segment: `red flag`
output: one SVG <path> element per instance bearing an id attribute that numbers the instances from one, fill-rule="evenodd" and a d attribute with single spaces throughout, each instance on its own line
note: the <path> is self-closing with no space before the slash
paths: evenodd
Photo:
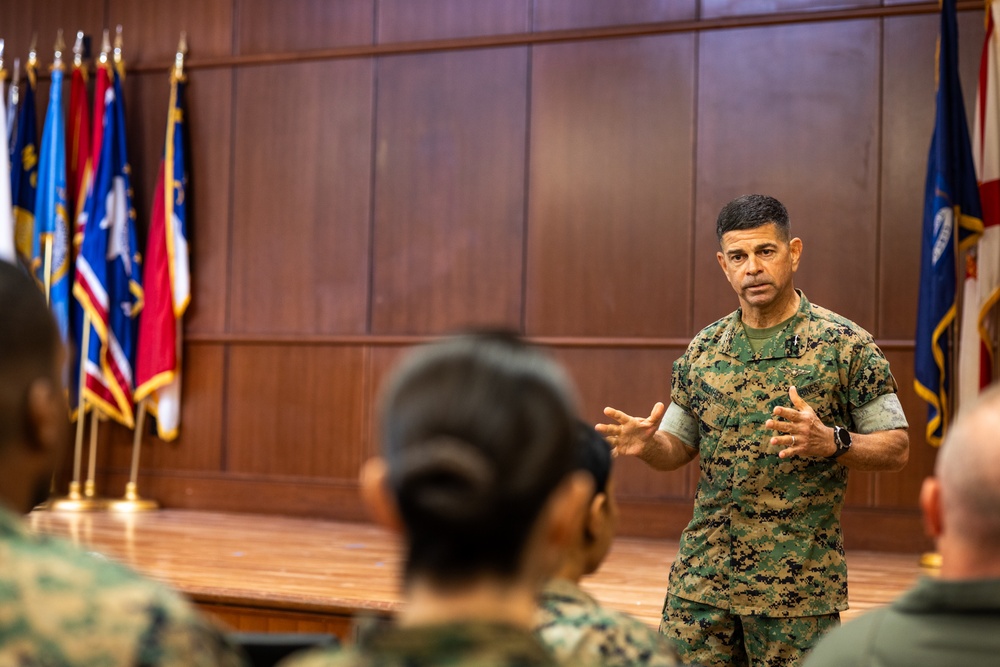
<path id="1" fill-rule="evenodd" d="M 68 194 L 67 203 L 73 214 L 73 221 L 77 220 L 86 198 L 86 186 L 85 179 L 89 179 L 87 172 L 91 157 L 90 137 L 91 130 L 87 96 L 87 70 L 79 65 L 74 65 L 71 82 L 70 99 L 70 118 L 67 130 L 67 165 L 68 175 L 67 184 Z M 78 251 L 81 242 L 80 229 L 74 229 L 74 253 Z"/>
<path id="2" fill-rule="evenodd" d="M 1000 70 L 998 64 L 1000 49 L 996 33 L 996 24 L 1000 14 L 998 3 L 988 3 L 986 20 L 986 34 L 982 55 L 977 94 L 973 150 L 982 207 L 984 232 L 977 245 L 971 250 L 967 259 L 960 341 L 959 407 L 967 405 L 993 380 L 994 335 L 992 320 L 993 309 L 1000 298 Z"/>
<path id="3" fill-rule="evenodd" d="M 136 359 L 136 402 L 146 399 L 149 411 L 156 417 L 159 437 L 171 441 L 178 435 L 180 416 L 182 318 L 190 299 L 190 286 L 186 232 L 186 205 L 185 198 L 186 176 L 184 152 L 183 76 L 176 69 L 171 78 L 171 92 L 164 152 L 158 175 L 144 263 L 144 308 L 140 315 L 138 348 Z"/>

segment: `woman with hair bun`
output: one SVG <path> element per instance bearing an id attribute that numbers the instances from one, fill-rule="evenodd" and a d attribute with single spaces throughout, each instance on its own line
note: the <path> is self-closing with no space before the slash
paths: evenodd
<path id="1" fill-rule="evenodd" d="M 406 603 L 395 622 L 372 631 L 352 648 L 341 651 L 314 651 L 288 661 L 295 667 L 334 666 L 539 666 L 557 664 L 531 632 L 539 588 L 556 567 L 578 529 L 592 493 L 592 479 L 576 467 L 575 421 L 572 395 L 568 381 L 557 364 L 510 334 L 479 332 L 420 347 L 397 368 L 384 389 L 381 405 L 382 456 L 367 461 L 361 473 L 362 496 L 377 521 L 401 534 L 406 552 L 403 581 Z"/>

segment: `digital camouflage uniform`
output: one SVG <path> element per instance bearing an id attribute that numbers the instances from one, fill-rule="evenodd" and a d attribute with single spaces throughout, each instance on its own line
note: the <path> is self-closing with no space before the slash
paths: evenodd
<path id="1" fill-rule="evenodd" d="M 530 631 L 502 624 L 476 623 L 470 622 L 405 628 L 390 624 L 372 631 L 360 639 L 357 646 L 341 650 L 333 649 L 307 651 L 282 662 L 281 667 L 512 667 L 554 667 L 557 663 L 549 652 Z"/>
<path id="2" fill-rule="evenodd" d="M 800 291 L 800 307 L 787 325 L 754 354 L 746 337 L 739 310 L 701 330 L 674 366 L 670 398 L 691 420 L 692 429 L 676 428 L 676 435 L 698 449 L 700 472 L 693 517 L 682 535 L 678 557 L 671 570 L 668 595 L 721 609 L 734 616 L 794 618 L 834 614 L 847 608 L 847 573 L 839 518 L 846 488 L 848 469 L 836 460 L 801 457 L 779 458 L 781 447 L 768 444 L 774 432 L 764 426 L 775 406 L 792 407 L 788 387 L 793 386 L 826 426 L 840 425 L 851 432 L 864 433 L 907 427 L 895 395 L 896 385 L 885 358 L 869 334 L 849 320 L 810 303 Z M 666 619 L 661 629 L 681 640 L 681 631 Z M 693 659 L 710 665 L 708 658 L 694 654 Z M 663 426 L 673 432 L 668 419 Z"/>
<path id="3" fill-rule="evenodd" d="M 174 592 L 98 555 L 87 553 L 62 540 L 31 534 L 17 515 L 0 506 L 0 667 L 99 667 L 170 666 L 178 667 L 243 666 L 242 654 L 227 643 L 223 635 Z"/>
<path id="4" fill-rule="evenodd" d="M 602 608 L 597 601 L 575 584 L 567 580 L 557 579 L 546 584 L 539 598 L 539 610 L 535 632 L 561 663 L 567 665 L 595 664 L 607 667 L 672 667 L 679 664 L 673 645 L 664 637 L 638 620 L 621 612 Z"/>

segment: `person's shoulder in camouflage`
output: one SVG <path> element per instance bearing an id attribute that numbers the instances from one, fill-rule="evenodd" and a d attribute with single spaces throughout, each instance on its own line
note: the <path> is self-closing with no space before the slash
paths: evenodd
<path id="1" fill-rule="evenodd" d="M 31 534 L 14 515 L 0 508 L 0 629 L 0 664 L 73 666 L 100 665 L 107 667 L 139 665 L 160 666 L 236 666 L 245 664 L 239 651 L 226 641 L 224 634 L 173 591 L 97 554 L 87 553 L 63 540 Z"/>
<path id="2" fill-rule="evenodd" d="M 672 667 L 679 664 L 674 647 L 665 637 L 635 618 L 624 613 L 602 607 L 598 601 L 575 584 L 565 580 L 553 580 L 544 588 L 539 600 L 539 609 L 536 632 L 546 646 L 552 651 L 559 662 L 566 665 L 597 664 L 608 667 L 646 666 L 651 667 Z"/>
<path id="3" fill-rule="evenodd" d="M 0 317 L 0 665 L 26 667 L 88 667 L 241 665 L 241 655 L 227 644 L 223 636 L 175 593 L 107 560 L 82 551 L 68 543 L 31 534 L 20 517 L 46 498 L 54 470 L 62 460 L 68 438 L 68 407 L 61 377 L 65 353 L 56 324 L 41 293 L 29 276 L 6 262 L 0 262 L 0 313 L 16 313 L 17 317 Z"/>
<path id="4" fill-rule="evenodd" d="M 308 651 L 291 657 L 280 663 L 282 667 L 553 667 L 557 664 L 552 656 L 528 630 L 504 624 L 472 622 L 412 627 L 388 626 L 374 630 L 361 639 L 356 646 L 343 649 L 321 649 Z"/>

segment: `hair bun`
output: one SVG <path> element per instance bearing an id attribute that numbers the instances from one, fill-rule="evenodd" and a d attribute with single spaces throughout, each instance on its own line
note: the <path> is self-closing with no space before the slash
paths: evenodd
<path id="1" fill-rule="evenodd" d="M 425 519 L 459 524 L 483 517 L 496 501 L 496 472 L 485 454 L 469 443 L 457 438 L 443 436 L 412 444 L 402 452 L 392 480 L 402 506 L 422 515 Z"/>

